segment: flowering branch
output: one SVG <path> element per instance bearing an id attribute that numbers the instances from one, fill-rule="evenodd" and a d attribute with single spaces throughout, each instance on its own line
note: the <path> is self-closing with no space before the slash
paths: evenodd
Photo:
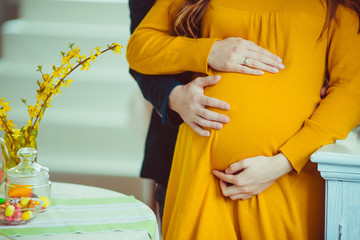
<path id="1" fill-rule="evenodd" d="M 14 141 L 12 136 L 12 132 L 9 128 L 9 126 L 8 126 L 6 117 L 2 116 L 1 117 L 2 125 L 4 126 L 3 129 L 4 127 L 3 131 L 4 129 L 6 133 L 10 135 L 11 144 L 13 144 Z"/>
<path id="2" fill-rule="evenodd" d="M 54 88 L 55 90 L 60 88 L 64 82 L 64 81 L 67 76 L 81 65 L 84 66 L 81 70 L 85 68 L 87 71 L 88 69 L 88 65 L 86 65 L 90 59 L 95 60 L 96 57 L 105 52 L 111 50 L 116 50 L 114 49 L 120 47 L 119 51 L 121 49 L 120 45 L 114 43 L 106 49 L 102 51 L 97 51 L 96 55 L 91 54 L 91 56 L 83 60 L 82 61 L 80 57 L 80 60 L 76 66 L 74 67 L 60 79 Z M 35 127 L 38 121 L 41 117 L 45 111 L 45 110 L 48 106 L 48 102 L 51 98 L 51 97 L 54 93 L 52 90 L 47 96 L 43 103 L 42 102 L 41 108 L 39 112 L 36 116 L 36 118 L 31 127 L 29 131 L 30 136 Z M 75 57 L 77 56 L 68 54 L 70 55 L 69 61 L 70 60 Z M 72 50 L 73 44 L 69 44 L 71 45 L 69 46 Z M 59 68 L 61 69 L 64 65 L 64 64 Z"/>
<path id="3" fill-rule="evenodd" d="M 8 113 L 10 109 L 9 102 L 4 102 L 5 97 L 0 99 L 0 130 L 5 131 L 5 140 L 10 148 L 14 148 L 14 152 L 18 146 L 24 147 L 24 145 L 33 143 L 35 140 L 41 119 L 42 119 L 46 109 L 52 105 L 49 105 L 52 97 L 60 92 L 61 93 L 60 87 L 69 87 L 69 84 L 74 80 L 66 79 L 72 72 L 80 66 L 82 66 L 81 70 L 88 70 L 90 66 L 90 61 L 94 62 L 97 57 L 101 54 L 111 50 L 121 55 L 120 49 L 123 47 L 116 43 L 109 45 L 108 44 L 106 50 L 100 51 L 100 47 L 94 48 L 95 54 L 91 52 L 89 57 L 81 56 L 79 47 L 74 47 L 74 43 L 69 43 L 70 51 L 66 53 L 60 52 L 62 56 L 62 63 L 60 67 L 53 66 L 53 71 L 50 75 L 42 72 L 42 66 L 39 64 L 37 71 L 41 73 L 43 81 L 41 82 L 37 79 L 37 84 L 39 88 L 37 91 L 37 101 L 35 105 L 28 105 L 26 99 L 21 99 L 23 103 L 27 106 L 30 118 L 25 126 L 18 130 L 15 124 L 13 124 L 12 120 L 7 120 Z M 25 135 L 19 140 L 21 134 Z M 77 63 L 74 68 L 74 63 Z"/>

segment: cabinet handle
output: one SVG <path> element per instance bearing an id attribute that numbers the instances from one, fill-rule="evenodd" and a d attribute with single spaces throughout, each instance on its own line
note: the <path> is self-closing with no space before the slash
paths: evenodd
<path id="1" fill-rule="evenodd" d="M 339 224 L 339 240 L 342 240 L 343 230 L 343 224 Z"/>

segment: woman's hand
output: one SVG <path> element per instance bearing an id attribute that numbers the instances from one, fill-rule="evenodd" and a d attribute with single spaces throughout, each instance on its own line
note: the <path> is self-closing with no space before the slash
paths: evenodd
<path id="1" fill-rule="evenodd" d="M 292 171 L 293 167 L 285 156 L 281 153 L 271 157 L 259 156 L 251 158 L 248 158 L 232 164 L 224 172 L 217 170 L 213 170 L 212 173 L 220 179 L 220 187 L 224 196 L 229 197 L 233 200 L 243 199 L 242 200 L 250 198 L 261 193 L 280 177 Z"/>
<path id="2" fill-rule="evenodd" d="M 214 69 L 218 71 L 227 72 L 237 72 L 245 74 L 257 75 L 261 75 L 266 71 L 272 73 L 276 73 L 280 70 L 285 68 L 283 64 L 281 58 L 271 53 L 267 50 L 257 45 L 253 42 L 240 38 L 231 37 L 226 39 L 215 42 L 212 47 L 208 59 L 208 65 Z"/>
<path id="3" fill-rule="evenodd" d="M 184 121 L 186 123 L 197 133 L 202 136 L 210 136 L 210 131 L 203 129 L 203 127 L 218 129 L 222 129 L 222 123 L 228 123 L 230 120 L 228 116 L 208 110 L 206 107 L 213 107 L 225 110 L 230 109 L 230 105 L 223 101 L 214 98 L 208 97 L 204 95 L 204 90 L 206 86 L 215 85 L 220 81 L 220 76 L 209 76 L 207 77 L 199 77 L 185 85 L 178 85 L 172 90 L 169 96 L 169 108 L 177 112 Z"/>

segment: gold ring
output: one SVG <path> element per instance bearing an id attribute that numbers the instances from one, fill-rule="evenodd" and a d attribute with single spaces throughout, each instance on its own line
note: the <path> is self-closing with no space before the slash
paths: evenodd
<path id="1" fill-rule="evenodd" d="M 198 124 L 197 123 L 198 116 L 197 115 L 193 117 L 195 118 L 193 119 L 194 123 Z"/>
<path id="2" fill-rule="evenodd" d="M 242 65 L 246 66 L 247 65 L 248 57 L 245 57 L 245 58 Z"/>

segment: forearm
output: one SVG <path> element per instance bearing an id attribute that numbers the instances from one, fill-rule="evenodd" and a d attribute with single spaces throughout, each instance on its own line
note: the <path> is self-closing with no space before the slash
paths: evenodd
<path id="1" fill-rule="evenodd" d="M 332 89 L 330 88 L 326 97 L 321 103 L 310 119 L 306 120 L 301 130 L 294 136 L 287 141 L 279 150 L 289 159 L 295 170 L 299 173 L 307 162 L 308 162 L 312 153 L 323 145 L 332 143 L 337 139 L 344 139 L 348 134 L 360 121 L 360 109 L 359 105 L 360 101 L 360 97 L 350 93 L 341 89 Z M 360 85 L 354 89 L 360 89 Z"/>
<path id="2" fill-rule="evenodd" d="M 331 25 L 329 32 L 328 60 L 329 82 L 329 88 L 326 96 L 321 102 L 310 118 L 305 121 L 301 130 L 287 141 L 280 149 L 280 150 L 289 160 L 298 174 L 309 160 L 311 154 L 317 149 L 323 145 L 332 143 L 337 139 L 344 139 L 348 134 L 360 121 L 360 62 L 358 61 L 360 50 L 360 35 L 357 31 L 358 22 L 354 12 L 347 8 L 340 5 L 337 11 L 336 16 L 337 22 Z"/>
<path id="3" fill-rule="evenodd" d="M 172 36 L 171 20 L 168 13 L 174 11 L 172 7 L 172 1 L 164 0 L 158 0 L 135 31 L 130 38 L 127 48 L 127 58 L 131 68 L 139 72 L 146 74 L 169 74 L 180 73 L 186 71 L 208 73 L 208 66 L 207 61 L 212 45 L 218 39 L 206 38 L 193 39 L 184 37 L 178 37 Z"/>

